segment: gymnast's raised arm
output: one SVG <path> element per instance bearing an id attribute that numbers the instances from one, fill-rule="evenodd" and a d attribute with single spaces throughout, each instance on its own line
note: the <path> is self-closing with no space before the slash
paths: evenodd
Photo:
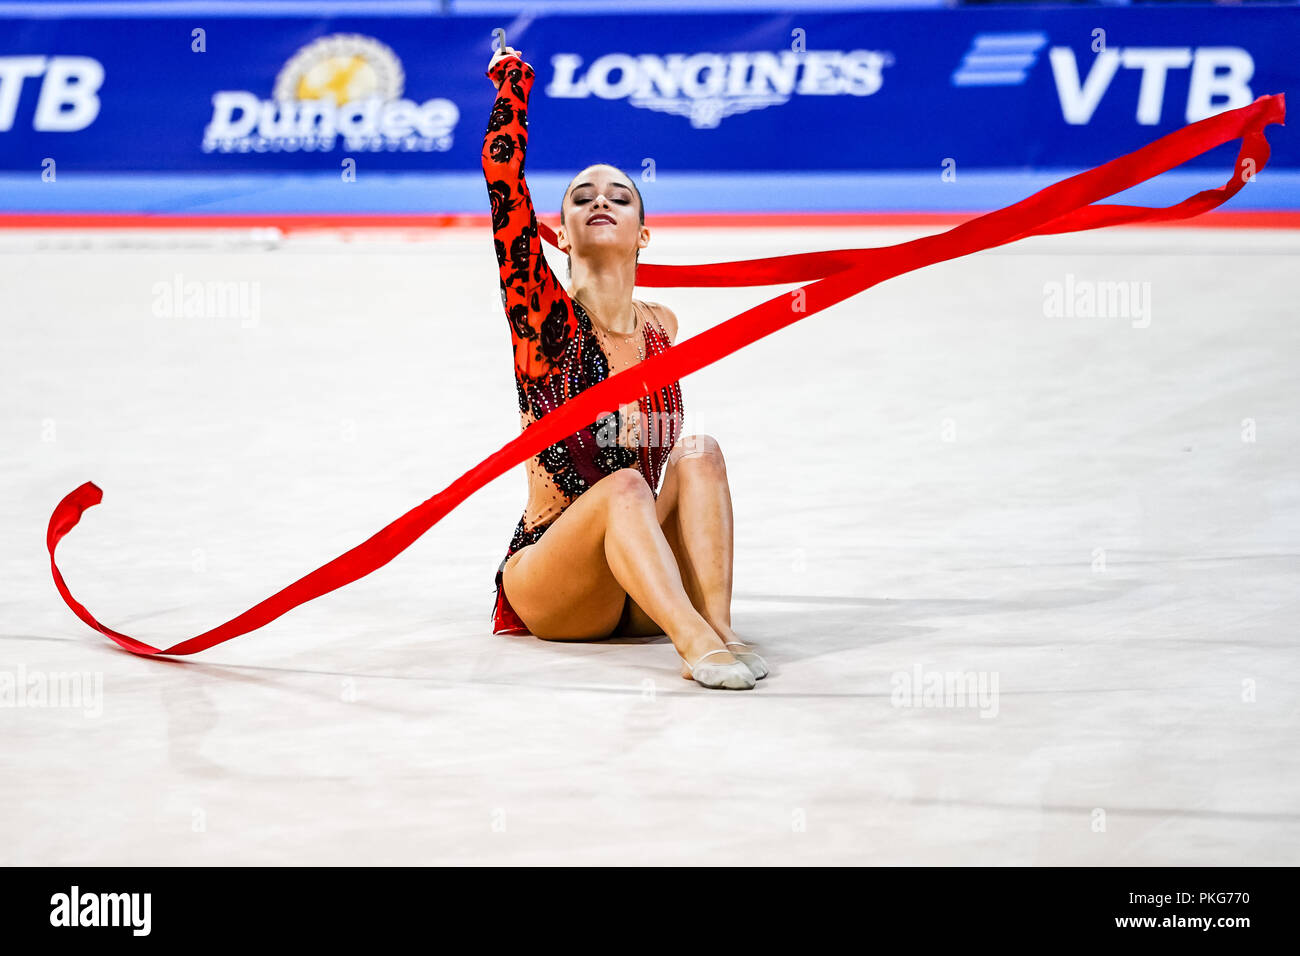
<path id="1" fill-rule="evenodd" d="M 545 260 L 533 204 L 523 175 L 528 138 L 527 103 L 535 72 L 513 48 L 506 47 L 494 55 L 486 74 L 499 88 L 483 141 L 482 162 L 491 204 L 495 252 L 499 268 L 502 301 L 511 329 L 517 373 L 528 380 L 549 374 L 564 353 L 575 327 L 570 298 Z"/>

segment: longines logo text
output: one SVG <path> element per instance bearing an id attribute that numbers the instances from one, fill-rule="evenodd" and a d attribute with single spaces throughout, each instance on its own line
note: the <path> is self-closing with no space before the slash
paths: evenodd
<path id="1" fill-rule="evenodd" d="M 584 69 L 581 55 L 563 52 L 550 57 L 554 75 L 545 92 L 551 97 L 625 99 L 631 106 L 686 116 L 694 128 L 713 128 L 730 115 L 787 103 L 793 95 L 870 96 L 883 86 L 883 69 L 895 60 L 888 51 L 856 49 L 842 50 L 703 52 L 691 54 L 604 54 Z"/>

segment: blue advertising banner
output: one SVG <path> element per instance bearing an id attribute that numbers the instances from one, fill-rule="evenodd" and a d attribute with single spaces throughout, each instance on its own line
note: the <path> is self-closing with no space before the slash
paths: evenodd
<path id="1" fill-rule="evenodd" d="M 934 170 L 949 162 L 967 168 L 1077 168 L 1109 160 L 1189 122 L 1250 102 L 1261 93 L 1295 93 L 1300 85 L 1300 8 L 1161 7 L 925 10 L 593 16 L 550 15 L 510 24 L 505 17 L 293 18 L 218 16 L 112 19 L 0 19 L 0 171 L 30 171 L 54 157 L 61 172 L 220 172 L 335 171 L 349 157 L 371 169 L 414 172 L 474 171 L 494 91 L 484 73 L 497 27 L 538 71 L 529 114 L 539 133 L 530 146 L 529 170 L 572 170 L 600 160 L 634 171 L 653 161 L 660 170 L 815 171 Z M 1272 134 L 1276 167 L 1300 167 L 1300 135 L 1293 124 Z M 1195 163 L 1220 169 L 1233 158 L 1224 146 Z"/>

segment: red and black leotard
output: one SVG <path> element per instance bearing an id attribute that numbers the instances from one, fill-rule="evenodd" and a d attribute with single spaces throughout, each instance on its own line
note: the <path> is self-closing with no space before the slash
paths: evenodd
<path id="1" fill-rule="evenodd" d="M 517 56 L 505 56 L 485 74 L 500 85 L 483 142 L 482 163 L 491 204 L 495 251 L 500 273 L 501 295 L 511 334 L 521 429 L 550 412 L 571 397 L 609 377 L 611 359 L 583 306 L 572 299 L 546 262 L 524 170 L 528 134 L 527 103 L 535 72 Z M 602 478 L 622 468 L 637 468 L 656 494 L 668 454 L 681 433 L 683 403 L 678 381 L 634 403 L 603 415 L 583 429 L 544 450 L 527 462 L 529 498 L 505 556 L 535 542 L 569 505 Z M 662 352 L 672 345 L 662 323 L 662 305 L 632 300 L 646 358 Z M 528 633 L 508 603 L 501 586 L 504 559 L 496 574 L 495 633 Z"/>

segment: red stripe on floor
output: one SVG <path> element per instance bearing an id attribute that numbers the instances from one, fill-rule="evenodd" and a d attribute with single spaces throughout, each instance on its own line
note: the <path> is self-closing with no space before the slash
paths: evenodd
<path id="1" fill-rule="evenodd" d="M 486 214 L 291 214 L 285 213 L 188 215 L 92 212 L 88 213 L 0 213 L 0 229 L 237 229 L 276 228 L 284 232 L 349 229 L 415 229 L 490 228 L 490 217 Z M 947 213 L 919 212 L 849 213 L 820 212 L 816 213 L 737 213 L 655 214 L 650 221 L 652 225 L 698 228 L 928 226 L 952 225 L 980 215 L 976 212 Z M 1161 222 L 1159 228 L 1237 228 L 1300 229 L 1300 210 L 1211 212 L 1190 220 Z"/>

